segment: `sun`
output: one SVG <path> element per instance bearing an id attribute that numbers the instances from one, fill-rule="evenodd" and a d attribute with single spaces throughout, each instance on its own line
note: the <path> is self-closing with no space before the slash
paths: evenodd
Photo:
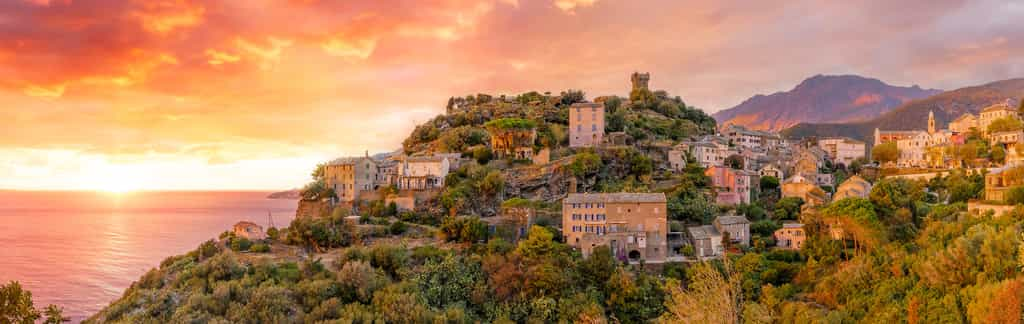
<path id="1" fill-rule="evenodd" d="M 136 191 L 140 188 L 137 185 L 129 180 L 125 179 L 110 179 L 99 185 L 97 189 L 103 192 L 115 194 L 121 194 Z"/>

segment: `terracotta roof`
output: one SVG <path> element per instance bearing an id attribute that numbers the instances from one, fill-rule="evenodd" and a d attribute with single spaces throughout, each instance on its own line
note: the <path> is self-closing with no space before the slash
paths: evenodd
<path id="1" fill-rule="evenodd" d="M 248 221 L 240 221 L 234 225 L 235 228 L 242 227 L 255 227 L 262 228 L 261 226 L 255 223 Z"/>
<path id="2" fill-rule="evenodd" d="M 597 202 L 606 203 L 663 203 L 667 201 L 664 193 L 571 193 L 564 199 L 563 203 L 593 203 Z"/>

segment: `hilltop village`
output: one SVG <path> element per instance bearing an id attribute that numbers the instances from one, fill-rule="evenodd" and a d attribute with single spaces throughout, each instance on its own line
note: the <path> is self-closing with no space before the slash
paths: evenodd
<path id="1" fill-rule="evenodd" d="M 314 182 L 305 188 L 297 217 L 322 217 L 334 213 L 350 216 L 396 216 L 401 220 L 435 225 L 458 219 L 486 224 L 488 233 L 514 233 L 514 240 L 524 236 L 532 225 L 548 226 L 564 242 L 587 256 L 598 246 L 609 247 L 618 261 L 653 264 L 702 260 L 720 257 L 729 250 L 738 253 L 754 245 L 798 250 L 805 236 L 796 214 L 844 197 L 867 198 L 872 183 L 855 174 L 870 166 L 865 143 L 847 138 L 826 138 L 795 141 L 782 139 L 777 133 L 749 130 L 739 126 L 716 127 L 711 119 L 662 91 L 650 91 L 648 73 L 633 73 L 630 99 L 604 95 L 588 101 L 582 92 L 572 91 L 556 95 L 532 93 L 514 97 L 481 95 L 449 99 L 446 114 L 416 128 L 401 150 L 392 153 L 339 158 L 316 167 Z M 777 213 L 795 216 L 785 221 L 763 221 L 763 214 Z M 835 223 L 836 238 L 841 238 L 841 227 Z"/>
<path id="2" fill-rule="evenodd" d="M 630 75 L 630 96 L 587 96 L 581 91 L 492 96 L 483 94 L 448 99 L 446 112 L 416 127 L 395 152 L 336 158 L 314 167 L 311 182 L 302 189 L 295 220 L 281 228 L 244 221 L 187 254 L 170 257 L 140 278 L 120 298 L 85 322 L 460 323 L 816 323 L 879 322 L 934 323 L 1019 323 L 1024 309 L 1024 235 L 1024 166 L 1021 162 L 1021 109 L 1013 99 L 981 109 L 980 116 L 965 115 L 943 129 L 932 117 L 921 121 L 921 131 L 877 130 L 871 144 L 849 138 L 783 138 L 779 134 L 719 124 L 705 113 L 664 91 L 651 89 L 649 73 Z"/>

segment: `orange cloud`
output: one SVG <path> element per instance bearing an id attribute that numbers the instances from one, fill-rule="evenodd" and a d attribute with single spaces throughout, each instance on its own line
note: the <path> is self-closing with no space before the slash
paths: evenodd
<path id="1" fill-rule="evenodd" d="M 52 1 L 0 1 L 0 106 L 0 117 L 8 126 L 0 129 L 0 162 L 17 160 L 10 176 L 0 171 L 0 187 L 29 186 L 59 175 L 71 179 L 90 179 L 55 163 L 35 169 L 29 160 L 4 159 L 23 152 L 112 171 L 121 166 L 143 173 L 175 166 L 174 177 L 202 182 L 203 187 L 235 182 L 246 187 L 268 187 L 221 167 L 230 166 L 254 174 L 257 166 L 282 174 L 295 171 L 293 180 L 274 179 L 276 187 L 294 187 L 307 179 L 309 162 L 339 155 L 396 149 L 414 125 L 441 113 L 447 97 L 479 93 L 512 94 L 534 90 L 555 92 L 569 88 L 582 89 L 589 95 L 626 94 L 630 71 L 651 71 L 653 87 L 681 96 L 687 103 L 712 111 L 733 105 L 753 94 L 787 89 L 809 75 L 824 73 L 859 73 L 895 83 L 947 89 L 1024 74 L 1024 30 L 1009 22 L 1020 21 L 1022 13 L 1005 4 L 949 1 L 908 1 L 895 4 L 878 0 L 839 3 L 802 0 L 789 4 L 741 1 L 697 2 L 654 0 L 648 3 L 584 0 L 519 1 L 511 0 L 249 1 L 179 0 L 135 1 L 112 0 Z M 189 186 L 177 180 L 148 179 L 176 189 Z"/>
<path id="2" fill-rule="evenodd" d="M 593 5 L 597 0 L 555 0 L 554 2 L 555 6 L 564 11 L 570 13 L 574 13 L 577 8 L 588 7 Z"/>
<path id="3" fill-rule="evenodd" d="M 165 35 L 178 29 L 191 27 L 202 24 L 206 10 L 202 5 L 195 5 L 185 0 L 145 0 L 135 2 L 140 4 L 140 8 L 131 12 L 129 15 L 138 20 L 141 25 L 148 31 L 161 35 Z"/>

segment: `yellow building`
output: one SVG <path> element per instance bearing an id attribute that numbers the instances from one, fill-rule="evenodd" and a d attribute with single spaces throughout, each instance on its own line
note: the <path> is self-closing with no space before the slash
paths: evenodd
<path id="1" fill-rule="evenodd" d="M 571 246 L 580 249 L 584 256 L 590 255 L 595 246 L 608 246 L 619 260 L 658 262 L 663 261 L 667 254 L 667 212 L 666 199 L 664 193 L 573 193 L 563 200 L 562 218 L 563 234 L 566 242 Z"/>

